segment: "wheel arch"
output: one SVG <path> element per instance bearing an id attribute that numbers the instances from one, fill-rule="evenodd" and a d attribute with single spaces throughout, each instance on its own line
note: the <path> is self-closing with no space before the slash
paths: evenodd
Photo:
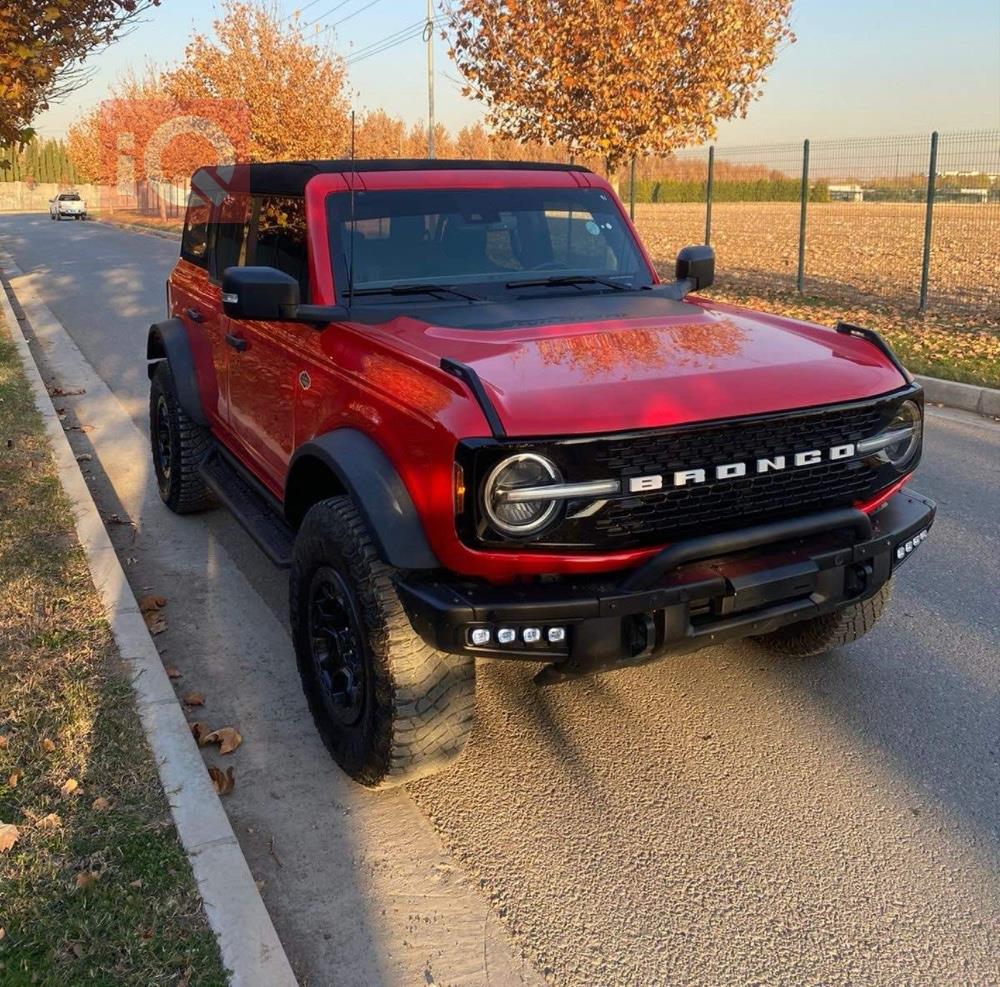
<path id="1" fill-rule="evenodd" d="M 381 448 L 369 437 L 354 429 L 342 428 L 316 437 L 302 445 L 292 457 L 285 486 L 284 504 L 286 520 L 296 529 L 312 505 L 333 496 L 348 495 L 367 524 L 382 560 L 388 564 L 401 569 L 432 569 L 441 566 L 429 544 L 418 512 L 406 487 L 392 463 Z"/>
<path id="2" fill-rule="evenodd" d="M 209 423 L 203 411 L 198 385 L 194 355 L 183 324 L 180 319 L 172 318 L 149 326 L 147 337 L 147 374 L 151 380 L 158 362 L 167 360 L 174 379 L 178 400 L 188 417 L 197 424 L 208 427 Z"/>

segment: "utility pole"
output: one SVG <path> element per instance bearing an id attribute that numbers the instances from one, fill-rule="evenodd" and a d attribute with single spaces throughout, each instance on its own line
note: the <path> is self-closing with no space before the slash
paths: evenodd
<path id="1" fill-rule="evenodd" d="M 432 14 L 432 8 L 433 0 L 427 0 L 426 11 L 426 24 L 424 30 L 424 37 L 427 47 L 427 74 L 428 96 L 428 159 L 435 159 L 435 128 L 434 105 L 433 60 L 433 36 L 434 32 Z"/>

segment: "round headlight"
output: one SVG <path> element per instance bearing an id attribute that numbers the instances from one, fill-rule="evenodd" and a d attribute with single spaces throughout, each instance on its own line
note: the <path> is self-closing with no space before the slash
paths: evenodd
<path id="1" fill-rule="evenodd" d="M 561 483 L 562 478 L 556 466 L 546 458 L 535 454 L 519 454 L 501 461 L 490 473 L 484 486 L 484 510 L 492 525 L 500 532 L 509 535 L 524 536 L 536 533 L 552 521 L 559 509 L 559 501 L 542 499 L 514 500 L 509 496 L 515 491 Z"/>
<path id="2" fill-rule="evenodd" d="M 922 417 L 919 407 L 915 402 L 907 400 L 900 405 L 886 431 L 887 438 L 898 433 L 898 438 L 885 446 L 883 450 L 884 455 L 897 469 L 902 470 L 912 460 L 920 445 L 922 436 Z"/>

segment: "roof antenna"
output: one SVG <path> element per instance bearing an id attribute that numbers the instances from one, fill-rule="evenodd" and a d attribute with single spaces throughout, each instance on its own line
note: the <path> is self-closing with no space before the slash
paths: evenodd
<path id="1" fill-rule="evenodd" d="M 352 309 L 353 303 L 354 266 L 355 262 L 355 231 L 356 227 L 355 208 L 355 186 L 356 180 L 355 157 L 355 112 L 352 108 L 351 115 L 351 142 L 350 146 L 351 168 L 350 207 L 350 249 L 348 279 L 348 311 Z"/>

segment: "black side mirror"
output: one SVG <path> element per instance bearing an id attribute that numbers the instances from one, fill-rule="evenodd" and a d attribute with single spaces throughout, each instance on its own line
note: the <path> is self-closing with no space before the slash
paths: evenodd
<path id="1" fill-rule="evenodd" d="M 690 291 L 696 291 L 707 288 L 713 284 L 714 280 L 715 260 L 714 251 L 709 245 L 693 245 L 682 248 L 677 255 L 675 273 L 677 280 L 690 282 Z"/>
<path id="2" fill-rule="evenodd" d="M 275 268 L 263 266 L 247 266 L 225 268 L 222 279 L 222 301 L 225 314 L 231 318 L 250 320 L 294 320 L 300 303 L 300 289 L 298 280 Z"/>

